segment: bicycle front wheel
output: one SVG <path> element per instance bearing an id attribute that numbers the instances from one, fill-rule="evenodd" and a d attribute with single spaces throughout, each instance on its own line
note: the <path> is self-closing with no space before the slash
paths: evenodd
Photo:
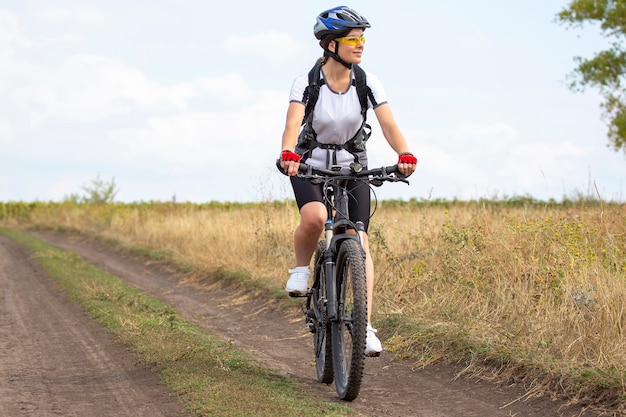
<path id="1" fill-rule="evenodd" d="M 331 341 L 331 328 L 326 310 L 327 302 L 325 262 L 326 241 L 320 241 L 317 247 L 314 260 L 314 279 L 311 294 L 312 308 L 314 319 L 314 346 L 316 362 L 317 379 L 319 383 L 331 384 L 334 378 L 333 373 L 332 348 Z"/>
<path id="2" fill-rule="evenodd" d="M 339 249 L 336 268 L 338 317 L 332 324 L 332 347 L 336 389 L 340 398 L 347 401 L 352 401 L 358 396 L 362 380 L 364 366 L 367 317 L 367 301 L 365 255 L 359 243 L 355 240 L 351 239 L 343 241 Z"/>

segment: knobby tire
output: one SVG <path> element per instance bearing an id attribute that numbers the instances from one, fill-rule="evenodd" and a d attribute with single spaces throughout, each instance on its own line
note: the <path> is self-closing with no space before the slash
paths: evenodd
<path id="1" fill-rule="evenodd" d="M 339 398 L 348 401 L 354 400 L 359 394 L 364 370 L 367 317 L 367 301 L 365 255 L 360 245 L 356 240 L 348 239 L 341 243 L 338 254 L 336 267 L 337 287 L 337 298 L 339 309 L 339 319 L 331 322 L 332 335 L 334 374 L 336 388 Z"/>

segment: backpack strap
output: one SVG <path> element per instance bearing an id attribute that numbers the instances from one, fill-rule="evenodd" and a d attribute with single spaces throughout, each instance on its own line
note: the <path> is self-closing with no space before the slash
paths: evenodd
<path id="1" fill-rule="evenodd" d="M 311 150 L 317 147 L 329 148 L 334 146 L 324 146 L 316 141 L 316 134 L 312 127 L 313 111 L 319 96 L 320 89 L 327 81 L 320 77 L 322 59 L 320 57 L 316 62 L 312 69 L 308 72 L 308 85 L 304 90 L 302 102 L 305 103 L 305 112 L 302 123 L 303 128 L 298 141 L 298 147 L 302 148 L 306 151 L 302 158 L 306 159 Z M 361 110 L 363 121 L 362 125 L 356 135 L 343 145 L 335 147 L 339 149 L 346 149 L 352 153 L 365 150 L 365 143 L 371 134 L 371 127 L 366 122 L 368 107 L 368 98 L 375 107 L 376 102 L 371 89 L 367 84 L 366 76 L 365 72 L 359 65 L 353 64 L 354 76 L 352 83 L 356 88 Z"/>
<path id="2" fill-rule="evenodd" d="M 354 77 L 353 84 L 355 85 L 360 104 L 363 121 L 362 125 L 358 132 L 343 146 L 352 153 L 366 150 L 365 145 L 371 134 L 371 126 L 366 123 L 368 107 L 368 98 L 375 107 L 377 103 L 372 92 L 371 88 L 367 85 L 366 74 L 364 70 L 359 66 L 353 63 Z"/>
<path id="3" fill-rule="evenodd" d="M 363 122 L 365 125 L 368 107 L 368 97 L 372 102 L 375 106 L 375 102 L 371 88 L 367 84 L 365 71 L 359 66 L 355 64 L 353 64 L 354 73 L 355 77 L 354 81 L 358 96 L 361 107 L 361 113 L 363 117 Z"/>
<path id="4" fill-rule="evenodd" d="M 316 139 L 316 134 L 312 127 L 313 113 L 314 108 L 318 99 L 321 86 L 325 84 L 325 80 L 320 77 L 322 58 L 319 58 L 308 74 L 308 84 L 304 91 L 302 101 L 305 105 L 305 111 L 302 123 L 303 127 L 298 138 L 297 146 L 305 151 L 302 156 L 303 163 L 310 155 L 311 151 L 319 145 Z"/>
<path id="5" fill-rule="evenodd" d="M 319 96 L 320 88 L 327 82 L 320 77 L 321 65 L 322 60 L 320 57 L 316 62 L 312 69 L 308 72 L 308 79 L 309 83 L 304 92 L 303 97 L 303 101 L 306 105 L 305 109 L 305 113 L 302 124 L 307 124 L 307 126 L 312 132 L 312 121 L 313 111 Z"/>

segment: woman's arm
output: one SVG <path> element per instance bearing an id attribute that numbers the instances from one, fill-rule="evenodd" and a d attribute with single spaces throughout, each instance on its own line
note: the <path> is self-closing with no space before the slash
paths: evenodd
<path id="1" fill-rule="evenodd" d="M 384 136 L 392 148 L 398 155 L 410 152 L 407 143 L 394 118 L 388 102 L 375 108 L 374 111 L 382 130 Z M 401 163 L 399 166 L 400 171 L 403 175 L 408 176 L 414 172 L 417 164 Z"/>
<path id="2" fill-rule="evenodd" d="M 281 150 L 288 150 L 293 151 L 296 145 L 305 110 L 305 107 L 301 102 L 290 102 L 287 112 L 285 127 L 282 137 L 282 146 Z"/>
<path id="3" fill-rule="evenodd" d="M 375 108 L 374 111 L 382 130 L 384 136 L 394 151 L 398 154 L 405 152 L 409 152 L 407 143 L 404 137 L 395 121 L 389 104 L 385 103 Z"/>
<path id="4" fill-rule="evenodd" d="M 305 106 L 300 102 L 294 101 L 290 103 L 287 111 L 285 127 L 282 137 L 281 151 L 285 150 L 294 151 L 297 141 L 305 111 Z M 298 174 L 299 162 L 293 161 L 281 161 L 281 166 L 290 176 Z"/>

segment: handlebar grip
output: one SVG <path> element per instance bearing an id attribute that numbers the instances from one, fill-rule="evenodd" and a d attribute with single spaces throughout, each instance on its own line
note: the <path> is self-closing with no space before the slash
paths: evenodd
<path id="1" fill-rule="evenodd" d="M 379 172 L 383 175 L 395 174 L 401 176 L 403 175 L 400 172 L 397 164 L 394 165 L 385 167 L 382 167 L 378 169 L 372 170 L 375 172 Z"/>
<path id="2" fill-rule="evenodd" d="M 406 179 L 407 177 L 406 175 L 402 174 L 399 170 L 397 163 L 396 165 L 387 168 L 387 169 L 391 168 L 393 171 L 391 172 L 395 173 L 398 178 L 408 183 Z"/>
<path id="3" fill-rule="evenodd" d="M 299 167 L 299 173 L 304 174 L 311 174 L 312 168 L 312 166 L 307 164 L 303 162 L 300 162 Z"/>
<path id="4" fill-rule="evenodd" d="M 386 167 L 385 168 L 386 171 L 391 173 L 400 174 L 400 172 L 397 164 L 394 165 Z"/>
<path id="5" fill-rule="evenodd" d="M 305 163 L 301 162 L 300 161 L 299 168 L 299 173 L 304 174 L 310 174 L 311 168 L 311 166 Z M 284 171 L 281 165 L 282 160 L 279 157 L 276 161 L 276 166 L 280 173 L 284 175 L 288 175 L 286 171 Z"/>

